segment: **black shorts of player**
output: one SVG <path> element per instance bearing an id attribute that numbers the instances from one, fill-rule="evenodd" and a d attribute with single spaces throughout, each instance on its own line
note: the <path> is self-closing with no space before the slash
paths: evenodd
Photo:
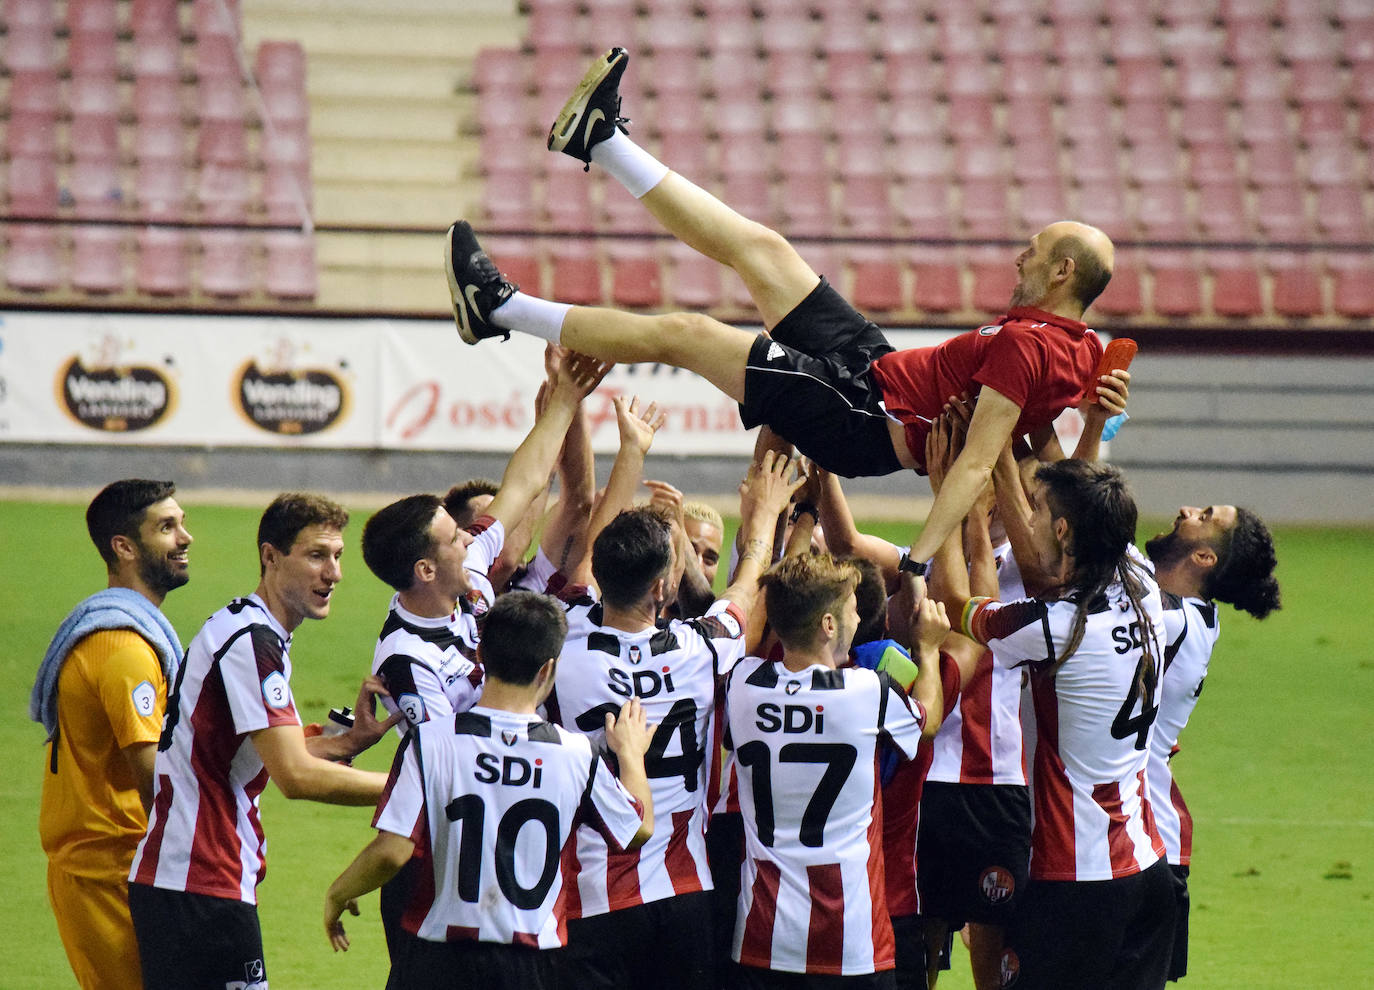
<path id="1" fill-rule="evenodd" d="M 731 959 L 745 842 L 742 815 L 738 812 L 716 812 L 711 815 L 705 837 L 707 854 L 713 883 L 712 902 L 713 945 L 717 972 L 717 985 L 725 986 L 725 974 L 732 964 Z"/>
<path id="2" fill-rule="evenodd" d="M 555 968 L 559 987 L 569 990 L 618 990 L 641 987 L 665 990 L 713 990 L 715 977 L 710 891 L 683 894 L 587 918 L 569 920 L 567 945 L 558 955 Z"/>
<path id="3" fill-rule="evenodd" d="M 1174 932 L 1174 891 L 1168 865 L 1162 859 L 1141 873 L 1105 881 L 1054 882 L 1032 881 L 1008 935 L 1002 963 L 1004 989 L 1029 990 L 1160 990 L 1166 981 Z"/>
<path id="4" fill-rule="evenodd" d="M 876 973 L 848 976 L 780 972 L 733 964 L 731 990 L 896 990 L 894 971 L 890 970 Z"/>
<path id="5" fill-rule="evenodd" d="M 927 990 L 928 982 L 927 976 L 930 957 L 926 938 L 927 928 L 933 921 L 917 914 L 891 917 L 895 949 L 895 964 L 894 973 L 896 990 Z M 938 954 L 938 970 L 950 970 L 950 956 L 952 948 L 953 930 L 939 922 L 944 929 L 943 941 Z"/>
<path id="6" fill-rule="evenodd" d="M 227 986 L 241 987 L 245 990 L 265 990 L 268 985 L 256 906 L 240 901 L 130 883 L 129 903 L 139 949 L 145 990 L 223 990 Z"/>
<path id="7" fill-rule="evenodd" d="M 553 972 L 556 952 L 509 944 L 474 941 L 437 942 L 414 937 L 402 946 L 393 961 L 392 976 L 389 984 L 409 990 L 453 990 L 460 987 L 479 987 L 483 990 L 553 990 L 557 985 Z"/>
<path id="8" fill-rule="evenodd" d="M 1008 926 L 1028 881 L 1031 829 L 1031 802 L 1027 786 L 959 784 L 927 780 L 922 794 L 917 839 L 917 882 L 922 916 L 942 918 L 955 931 L 967 923 Z"/>
<path id="9" fill-rule="evenodd" d="M 853 309 L 823 278 L 817 287 L 766 335 L 761 335 L 752 345 L 747 364 L 741 418 L 746 429 L 765 423 L 827 471 L 846 477 L 883 476 L 902 469 L 895 453 L 880 390 L 869 374 L 870 364 L 893 349 L 879 328 Z"/>
<path id="10" fill-rule="evenodd" d="M 1187 969 L 1190 901 L 1188 888 L 1189 866 L 1171 864 L 1170 869 L 1175 899 L 1175 923 L 1172 954 L 1167 980 L 1177 981 L 1186 976 Z"/>

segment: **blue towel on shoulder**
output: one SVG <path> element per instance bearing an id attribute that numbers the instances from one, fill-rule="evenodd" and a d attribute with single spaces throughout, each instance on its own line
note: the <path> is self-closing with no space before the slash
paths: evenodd
<path id="1" fill-rule="evenodd" d="M 30 699 L 29 712 L 31 719 L 42 723 L 51 740 L 57 728 L 57 685 L 62 666 L 71 650 L 85 637 L 96 632 L 115 629 L 130 629 L 142 636 L 158 654 L 167 683 L 172 683 L 183 658 L 183 650 L 176 632 L 161 610 L 139 592 L 124 588 L 108 588 L 90 596 L 78 604 L 59 626 L 40 665 Z"/>

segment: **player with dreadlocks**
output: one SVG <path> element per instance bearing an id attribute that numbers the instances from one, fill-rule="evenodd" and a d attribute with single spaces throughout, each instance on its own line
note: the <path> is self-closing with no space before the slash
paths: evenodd
<path id="1" fill-rule="evenodd" d="M 1002 956 L 1004 986 L 1014 977 L 1016 987 L 1164 987 L 1171 942 L 1174 907 L 1164 849 L 1145 796 L 1145 770 L 1163 659 L 1161 593 L 1149 571 L 1129 552 L 1138 518 L 1135 503 L 1119 470 L 1108 465 L 1066 460 L 1039 467 L 1029 496 L 1031 541 L 1039 567 L 1055 586 L 1031 598 L 1006 603 L 969 595 L 966 565 L 958 535 L 946 541 L 934 560 L 941 595 L 965 634 L 991 648 L 996 665 L 1029 669 L 1038 728 L 1033 785 L 1034 821 L 1029 883 Z M 991 893 L 1009 896 L 996 875 L 984 879 Z M 991 546 L 969 547 L 969 555 L 991 554 Z"/>

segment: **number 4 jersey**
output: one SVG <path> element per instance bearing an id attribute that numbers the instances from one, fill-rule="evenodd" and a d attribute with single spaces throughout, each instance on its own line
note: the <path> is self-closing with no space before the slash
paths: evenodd
<path id="1" fill-rule="evenodd" d="M 793 673 L 780 662 L 749 657 L 732 671 L 726 689 L 726 747 L 733 750 L 746 838 L 746 853 L 734 939 L 733 958 L 745 965 L 774 971 L 849 976 L 893 969 L 894 942 L 885 897 L 881 815 L 876 809 L 878 743 L 891 744 L 906 760 L 915 757 L 926 715 L 886 674 L 862 668 L 831 669 L 818 665 Z"/>
<path id="2" fill-rule="evenodd" d="M 632 696 L 640 697 L 650 724 L 658 725 L 644 759 L 654 805 L 654 834 L 644 846 L 628 854 L 611 853 L 600 835 L 585 827 L 579 829 L 577 847 L 578 882 L 569 893 L 569 917 L 589 917 L 681 894 L 712 889 L 705 845 L 706 756 L 711 736 L 717 674 L 726 674 L 743 654 L 745 618 L 737 606 L 721 599 L 702 617 L 632 633 L 603 625 L 601 604 L 577 604 L 568 610 L 568 632 L 548 710 L 553 721 L 591 736 L 597 746 L 602 740 L 606 713 L 616 714 Z"/>
<path id="3" fill-rule="evenodd" d="M 618 849 L 632 840 L 642 824 L 643 808 L 618 782 L 586 738 L 542 721 L 538 717 L 477 706 L 465 713 L 426 722 L 410 730 L 398 753 L 374 822 L 375 828 L 411 838 L 426 854 L 426 869 L 419 873 L 402 918 L 403 928 L 431 942 L 474 940 L 553 949 L 565 943 L 563 871 L 570 866 L 570 834 L 579 820 L 594 828 Z"/>
<path id="4" fill-rule="evenodd" d="M 1131 875 L 1150 867 L 1164 852 L 1146 796 L 1145 777 L 1150 732 L 1158 711 L 1156 686 L 1140 690 L 1145 632 L 1120 584 L 1112 584 L 1099 600 L 1089 605 L 1082 639 L 1070 657 L 1056 669 L 1053 662 L 1068 642 L 1077 606 L 1072 599 L 1049 601 L 1029 599 L 1006 603 L 980 598 L 971 599 L 962 624 L 970 636 L 988 645 L 998 665 L 1014 668 L 1029 664 L 1038 738 L 1035 750 L 1031 878 L 1050 881 L 1099 881 Z M 1150 644 L 1158 678 L 1162 676 L 1164 620 L 1159 588 L 1147 577 L 1149 590 L 1141 602 L 1155 632 Z"/>

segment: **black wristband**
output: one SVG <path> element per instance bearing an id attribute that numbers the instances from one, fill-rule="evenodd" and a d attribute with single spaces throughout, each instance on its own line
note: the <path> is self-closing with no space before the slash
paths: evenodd
<path id="1" fill-rule="evenodd" d="M 909 555 L 904 553 L 901 557 L 898 568 L 899 573 L 905 573 L 924 578 L 928 573 L 930 565 L 926 562 L 919 562 L 912 559 Z"/>
<path id="2" fill-rule="evenodd" d="M 818 524 L 819 516 L 817 507 L 812 503 L 808 501 L 800 501 L 795 504 L 790 516 L 789 521 L 794 524 L 798 521 L 801 515 L 809 513 Z"/>

